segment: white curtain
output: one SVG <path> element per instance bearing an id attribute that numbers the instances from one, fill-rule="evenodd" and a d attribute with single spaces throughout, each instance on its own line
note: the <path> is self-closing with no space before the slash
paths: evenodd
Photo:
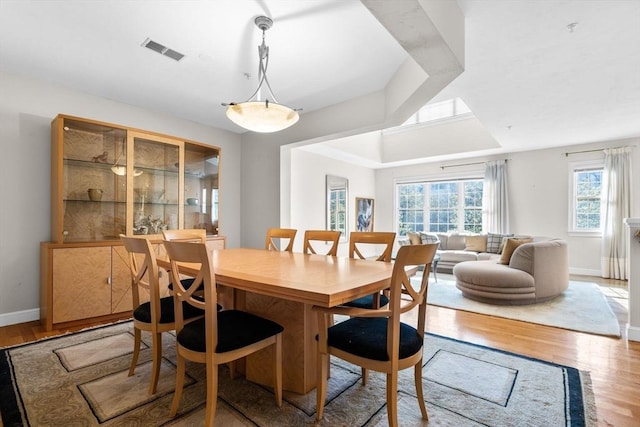
<path id="1" fill-rule="evenodd" d="M 483 189 L 483 230 L 487 232 L 501 234 L 509 233 L 509 216 L 507 186 L 507 175 L 506 160 L 499 160 L 497 161 L 491 161 L 486 163 L 485 175 Z"/>
<path id="2" fill-rule="evenodd" d="M 605 163 L 602 186 L 602 227 L 603 231 L 601 269 L 603 278 L 610 278 L 624 280 L 628 280 L 628 272 L 627 235 L 623 219 L 630 217 L 631 195 L 631 147 L 625 147 L 621 148 L 605 149 Z"/>

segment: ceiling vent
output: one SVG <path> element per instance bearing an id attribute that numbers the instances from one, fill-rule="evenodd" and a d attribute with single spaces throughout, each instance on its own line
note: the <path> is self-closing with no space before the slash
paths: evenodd
<path id="1" fill-rule="evenodd" d="M 142 43 L 142 46 L 152 50 L 177 61 L 180 61 L 185 55 L 178 52 L 174 50 L 170 49 L 163 45 L 154 41 L 148 38 Z"/>

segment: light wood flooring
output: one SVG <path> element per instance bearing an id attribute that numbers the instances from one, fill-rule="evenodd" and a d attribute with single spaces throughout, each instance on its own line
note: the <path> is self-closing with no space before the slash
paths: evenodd
<path id="1" fill-rule="evenodd" d="M 577 332 L 438 307 L 429 306 L 427 313 L 427 328 L 428 332 L 569 366 L 590 372 L 596 401 L 599 426 L 640 427 L 640 342 L 629 342 L 625 340 Z M 67 332 L 59 330 L 46 333 L 37 321 L 0 328 L 0 347 L 20 344 Z M 590 277 L 571 276 L 572 280 L 595 281 L 605 288 L 605 294 L 618 300 L 623 306 L 627 283 Z M 622 329 L 627 326 L 623 307 L 617 311 Z"/>

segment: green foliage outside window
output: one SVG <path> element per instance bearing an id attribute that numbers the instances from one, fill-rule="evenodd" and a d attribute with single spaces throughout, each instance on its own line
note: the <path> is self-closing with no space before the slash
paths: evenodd
<path id="1" fill-rule="evenodd" d="M 459 180 L 455 181 L 421 182 L 397 184 L 398 232 L 400 236 L 406 235 L 407 231 L 417 232 L 421 231 L 438 232 L 465 231 L 482 232 L 482 196 L 483 180 Z"/>
<path id="2" fill-rule="evenodd" d="M 592 170 L 586 170 L 576 171 L 574 175 L 575 195 L 575 223 L 574 225 L 577 230 L 596 230 L 600 229 L 601 211 L 602 175 L 602 169 L 594 169 Z"/>
<path id="3" fill-rule="evenodd" d="M 329 230 L 346 230 L 346 189 L 331 189 L 329 195 Z"/>

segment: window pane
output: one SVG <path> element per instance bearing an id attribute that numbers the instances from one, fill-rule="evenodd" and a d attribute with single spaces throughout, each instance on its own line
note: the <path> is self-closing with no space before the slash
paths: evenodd
<path id="1" fill-rule="evenodd" d="M 601 221 L 601 203 L 602 179 L 603 169 L 578 170 L 574 171 L 574 220 L 573 229 L 586 231 L 593 230 L 599 230 Z"/>
<path id="2" fill-rule="evenodd" d="M 421 183 L 411 183 L 409 184 L 401 184 L 397 186 L 398 202 L 399 207 L 398 212 L 399 223 L 398 226 L 398 235 L 405 236 L 407 231 L 420 231 L 424 230 L 424 219 L 423 215 L 424 197 L 424 185 Z"/>

